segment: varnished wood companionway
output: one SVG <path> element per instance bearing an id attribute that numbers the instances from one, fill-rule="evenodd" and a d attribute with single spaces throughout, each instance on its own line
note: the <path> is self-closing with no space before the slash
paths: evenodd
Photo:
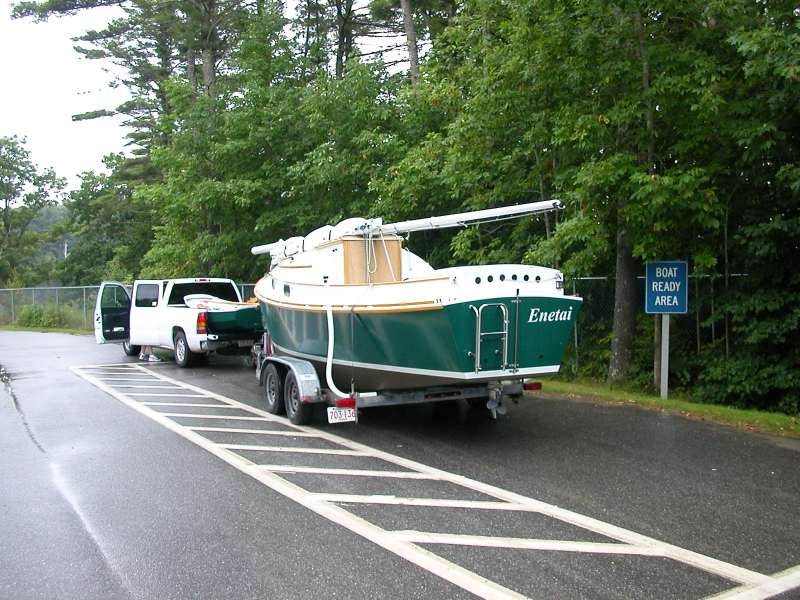
<path id="1" fill-rule="evenodd" d="M 343 246 L 343 280 L 345 284 L 389 283 L 402 280 L 402 272 L 401 249 L 402 239 L 398 236 L 381 236 L 370 239 L 352 236 L 337 240 Z"/>

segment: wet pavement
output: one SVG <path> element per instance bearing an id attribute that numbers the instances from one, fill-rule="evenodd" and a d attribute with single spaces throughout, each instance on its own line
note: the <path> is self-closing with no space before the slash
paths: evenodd
<path id="1" fill-rule="evenodd" d="M 493 597 L 588 598 L 704 598 L 737 588 L 749 577 L 752 597 L 770 597 L 758 589 L 759 579 L 800 566 L 800 443 L 622 405 L 529 397 L 496 421 L 456 403 L 362 411 L 359 424 L 328 425 L 320 411 L 308 430 L 260 417 L 260 392 L 252 370 L 237 358 L 214 358 L 205 366 L 183 371 L 171 363 L 126 368 L 70 370 L 102 364 L 137 365 L 116 346 L 98 346 L 87 336 L 0 332 L 0 375 L 5 389 L 0 405 L 0 501 L 4 516 L 0 523 L 0 598 L 279 598 L 474 597 L 463 583 L 487 578 L 500 587 Z M 525 510 L 457 504 L 497 500 L 496 493 L 526 505 Z M 782 598 L 800 597 L 800 588 L 788 589 L 797 578 L 793 570 L 780 581 Z M 393 544 L 423 548 L 417 563 L 401 557 Z M 655 541 L 622 545 L 614 527 Z M 464 580 L 437 573 L 427 561 L 453 566 Z M 362 520 L 381 532 L 373 542 L 357 529 Z M 247 469 L 258 464 L 276 479 L 256 480 Z M 418 474 L 377 477 L 372 471 L 399 468 Z M 286 429 L 279 435 L 237 431 L 263 428 Z M 416 504 L 407 498 L 438 498 L 443 505 Z M 706 558 L 728 566 L 702 568 Z M 686 553 L 666 558 L 668 545 Z M 337 448 L 356 448 L 359 453 L 330 453 Z M 232 414 L 229 401 L 244 404 Z M 168 407 L 157 403 L 205 405 Z"/>

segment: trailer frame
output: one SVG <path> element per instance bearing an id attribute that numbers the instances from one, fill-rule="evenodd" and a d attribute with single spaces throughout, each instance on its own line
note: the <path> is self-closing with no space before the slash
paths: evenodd
<path id="1" fill-rule="evenodd" d="M 354 408 L 354 421 L 358 420 L 358 410 L 364 408 L 397 406 L 458 400 L 465 400 L 474 408 L 487 408 L 494 418 L 499 414 L 505 414 L 505 405 L 507 400 L 517 401 L 523 394 L 525 387 L 521 378 L 466 385 L 449 385 L 407 390 L 387 390 L 367 392 L 352 392 L 342 399 L 322 385 L 315 367 L 310 361 L 294 357 L 272 354 L 269 333 L 265 332 L 260 343 L 253 346 L 253 362 L 256 368 L 255 375 L 261 387 L 265 385 L 265 372 L 267 365 L 274 364 L 285 378 L 290 373 L 297 385 L 298 400 L 305 405 L 324 404 L 334 408 Z M 303 425 L 309 421 L 311 410 L 300 410 L 293 412 L 287 411 L 290 420 L 295 424 Z"/>

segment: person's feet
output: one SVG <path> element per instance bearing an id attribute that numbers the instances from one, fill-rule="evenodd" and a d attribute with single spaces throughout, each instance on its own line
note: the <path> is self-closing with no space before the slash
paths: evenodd
<path id="1" fill-rule="evenodd" d="M 147 358 L 148 362 L 162 362 L 162 359 L 157 356 L 153 354 L 152 354 Z"/>

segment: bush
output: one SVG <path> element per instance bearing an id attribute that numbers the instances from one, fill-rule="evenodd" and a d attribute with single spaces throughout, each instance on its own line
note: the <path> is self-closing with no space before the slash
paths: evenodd
<path id="1" fill-rule="evenodd" d="M 27 305 L 20 308 L 16 324 L 27 327 L 54 328 L 62 328 L 67 327 L 69 323 L 67 311 L 64 307 L 55 305 Z"/>

